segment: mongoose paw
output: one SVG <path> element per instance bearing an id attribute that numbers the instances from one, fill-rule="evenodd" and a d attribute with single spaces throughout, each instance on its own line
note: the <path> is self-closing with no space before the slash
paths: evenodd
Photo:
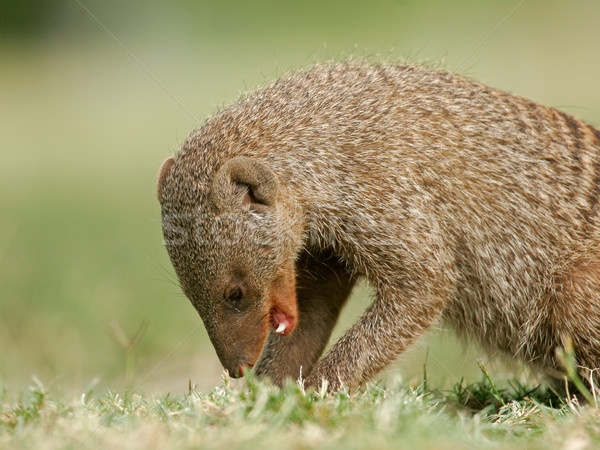
<path id="1" fill-rule="evenodd" d="M 304 388 L 310 390 L 314 390 L 320 393 L 333 393 L 338 391 L 344 387 L 345 385 L 339 376 L 328 376 L 319 372 L 320 371 L 315 371 L 308 376 L 304 381 Z"/>

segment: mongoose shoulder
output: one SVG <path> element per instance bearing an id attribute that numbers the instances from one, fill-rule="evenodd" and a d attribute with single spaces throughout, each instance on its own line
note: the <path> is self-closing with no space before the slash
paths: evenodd
<path id="1" fill-rule="evenodd" d="M 549 372 L 561 369 L 554 350 L 571 337 L 582 376 L 600 365 L 600 131 L 568 114 L 455 75 L 409 65 L 372 65 L 358 62 L 316 66 L 284 77 L 214 115 L 188 137 L 177 157 L 167 159 L 159 172 L 158 189 L 166 247 L 184 291 L 201 316 L 221 362 L 232 376 L 241 376 L 247 366 L 279 383 L 302 374 L 308 387 L 327 381 L 330 390 L 357 386 L 372 377 L 431 326 L 444 320 L 465 336 L 478 338 L 488 349 L 505 353 Z M 366 278 L 376 293 L 373 303 L 321 360 L 322 353 L 342 308 L 358 278 Z"/>

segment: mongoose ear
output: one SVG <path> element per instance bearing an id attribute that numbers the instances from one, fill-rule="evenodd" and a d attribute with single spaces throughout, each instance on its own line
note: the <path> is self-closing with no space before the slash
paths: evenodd
<path id="1" fill-rule="evenodd" d="M 162 193 L 167 176 L 170 174 L 174 161 L 174 157 L 169 157 L 163 161 L 159 170 L 157 178 L 157 197 L 160 203 L 162 197 Z"/>
<path id="2" fill-rule="evenodd" d="M 213 180 L 211 194 L 214 202 L 220 208 L 225 208 L 237 202 L 249 206 L 251 210 L 262 212 L 273 206 L 277 200 L 279 188 L 277 177 L 264 163 L 248 157 L 240 156 L 231 159 L 224 163 L 218 171 Z"/>

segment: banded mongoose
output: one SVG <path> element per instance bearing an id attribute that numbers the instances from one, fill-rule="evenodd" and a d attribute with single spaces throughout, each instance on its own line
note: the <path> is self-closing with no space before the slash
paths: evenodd
<path id="1" fill-rule="evenodd" d="M 351 389 L 370 379 L 432 326 L 444 320 L 466 338 L 476 338 L 487 348 L 522 360 L 547 373 L 561 371 L 555 350 L 571 338 L 582 377 L 600 365 L 600 130 L 570 115 L 456 75 L 412 65 L 374 65 L 352 62 L 318 65 L 284 77 L 215 114 L 189 136 L 177 156 L 166 159 L 160 170 L 157 188 L 166 247 L 183 290 L 200 315 L 223 366 L 236 378 L 249 368 L 279 384 L 302 373 L 307 387 L 318 387 L 325 379 L 330 392 L 347 385 Z M 319 361 L 340 312 L 357 280 L 364 277 L 376 293 L 373 302 L 359 319 Z"/>

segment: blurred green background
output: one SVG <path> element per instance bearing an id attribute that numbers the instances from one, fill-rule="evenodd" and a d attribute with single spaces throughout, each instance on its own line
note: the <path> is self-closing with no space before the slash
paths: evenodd
<path id="1" fill-rule="evenodd" d="M 162 244 L 158 205 L 155 199 L 155 174 L 163 158 L 175 152 L 188 133 L 218 107 L 233 101 L 242 93 L 269 82 L 283 72 L 319 61 L 352 57 L 429 62 L 556 107 L 600 126 L 600 1 L 528 0 L 503 23 L 520 1 L 264 1 L 52 0 L 0 1 L 0 386 L 13 392 L 30 384 L 32 375 L 49 384 L 74 393 L 94 383 L 120 390 L 129 385 L 151 392 L 185 392 L 189 378 L 203 390 L 220 383 L 221 368 L 198 317 L 173 280 L 173 272 Z M 435 386 L 448 386 L 462 377 L 478 377 L 475 359 L 484 355 L 473 345 L 459 345 L 450 331 L 433 331 L 386 373 L 403 373 L 408 380 L 419 380 L 428 346 L 428 377 Z M 366 289 L 360 289 L 337 329 L 338 336 L 368 302 Z M 143 324 L 147 325 L 133 351 L 127 351 L 119 330 L 131 338 Z"/>

